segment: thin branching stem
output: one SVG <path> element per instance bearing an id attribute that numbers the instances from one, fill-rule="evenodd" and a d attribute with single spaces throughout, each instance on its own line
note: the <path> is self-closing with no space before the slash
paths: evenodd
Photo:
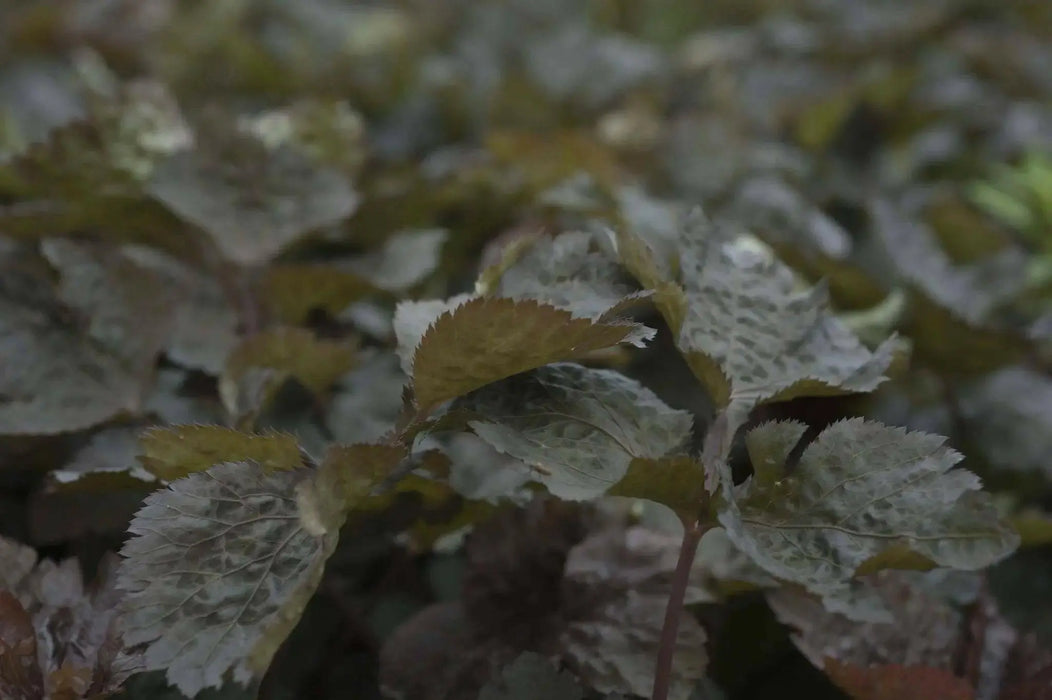
<path id="1" fill-rule="evenodd" d="M 653 689 L 652 700 L 667 700 L 671 685 L 672 669 L 680 620 L 683 613 L 685 596 L 697 548 L 705 532 L 712 527 L 710 523 L 703 524 L 700 520 L 685 528 L 677 565 L 672 582 L 672 587 L 664 620 L 659 649 Z"/>

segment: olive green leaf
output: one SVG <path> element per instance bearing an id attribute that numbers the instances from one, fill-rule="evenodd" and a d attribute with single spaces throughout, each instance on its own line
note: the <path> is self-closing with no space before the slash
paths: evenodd
<path id="1" fill-rule="evenodd" d="M 267 471 L 292 469 L 303 465 L 297 441 L 290 435 L 278 433 L 252 434 L 217 425 L 181 425 L 164 428 L 152 428 L 141 433 L 139 460 L 149 473 L 159 478 L 170 481 L 198 472 L 204 471 L 216 464 L 227 462 L 254 461 Z"/>
<path id="2" fill-rule="evenodd" d="M 654 335 L 654 331 L 638 324 L 612 322 L 605 323 L 577 317 L 567 311 L 533 301 L 482 298 L 465 302 L 451 311 L 446 311 L 426 330 L 413 355 L 412 374 L 416 403 L 421 408 L 430 408 L 498 380 L 557 361 L 582 357 L 594 351 L 625 343 L 640 346 Z"/>

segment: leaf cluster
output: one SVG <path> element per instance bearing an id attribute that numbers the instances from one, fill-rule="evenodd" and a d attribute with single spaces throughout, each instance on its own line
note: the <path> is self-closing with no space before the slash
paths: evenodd
<path id="1" fill-rule="evenodd" d="M 1049 219 L 1050 50 L 1039 38 L 1052 17 L 1029 2 L 982 9 L 934 0 L 877 7 L 865 2 L 720 3 L 537 1 L 175 3 L 147 1 L 0 5 L 0 697 L 35 698 L 173 697 L 401 697 L 409 700 L 759 697 L 727 672 L 742 667 L 778 686 L 783 668 L 804 696 L 1034 698 L 1048 693 L 1052 660 L 999 588 L 1021 545 L 1040 558 L 1052 540 Z M 758 621 L 736 617 L 759 609 L 774 627 L 784 657 L 776 659 Z"/>

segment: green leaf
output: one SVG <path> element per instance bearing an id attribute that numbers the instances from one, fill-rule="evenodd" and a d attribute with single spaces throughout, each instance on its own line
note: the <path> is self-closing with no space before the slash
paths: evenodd
<path id="1" fill-rule="evenodd" d="M 165 342 L 171 329 L 171 322 L 166 310 L 174 298 L 159 277 L 111 248 L 87 242 L 67 239 L 48 239 L 41 243 L 41 251 L 60 276 L 56 294 L 66 306 L 88 319 L 86 331 L 90 337 L 118 357 L 131 370 L 145 375 L 152 369 L 156 356 Z"/>
<path id="2" fill-rule="evenodd" d="M 215 376 L 221 373 L 227 357 L 238 341 L 238 312 L 231 303 L 228 290 L 224 290 L 218 279 L 171 256 L 156 250 L 137 246 L 127 246 L 121 250 L 128 257 L 160 278 L 174 299 L 174 303 L 164 316 L 172 318 L 172 328 L 165 345 L 166 354 L 173 362 L 187 368 L 199 369 Z"/>
<path id="3" fill-rule="evenodd" d="M 393 327 L 397 341 L 397 350 L 403 371 L 408 375 L 412 375 L 414 356 L 421 340 L 435 322 L 447 312 L 451 312 L 476 297 L 466 294 L 460 294 L 445 300 L 438 299 L 419 301 L 402 301 L 397 306 L 393 320 Z"/>
<path id="4" fill-rule="evenodd" d="M 443 229 L 423 229 L 398 232 L 387 239 L 381 250 L 347 262 L 348 269 L 368 280 L 378 288 L 392 292 L 403 291 L 419 283 L 436 270 L 440 261 L 442 249 L 450 235 Z"/>
<path id="5" fill-rule="evenodd" d="M 374 488 L 384 480 L 407 454 L 407 450 L 401 446 L 365 443 L 350 445 L 333 445 L 326 452 L 315 479 L 300 492 L 299 499 L 302 519 L 316 531 L 326 531 L 339 528 L 348 512 L 362 505 Z"/>
<path id="6" fill-rule="evenodd" d="M 800 584 L 819 595 L 837 597 L 863 564 L 905 548 L 937 565 L 974 571 L 999 561 L 1018 545 L 1018 535 L 1000 520 L 989 495 L 981 492 L 979 478 L 964 469 L 951 469 L 962 456 L 945 445 L 945 438 L 857 419 L 835 422 L 804 450 L 798 465 L 788 468 L 786 460 L 806 428 L 802 424 L 787 422 L 765 424 L 747 434 L 746 443 L 756 474 L 740 488 L 723 478 L 723 493 L 726 503 L 719 517 L 733 543 L 774 577 Z"/>
<path id="7" fill-rule="evenodd" d="M 633 459 L 624 477 L 607 491 L 607 495 L 646 499 L 670 507 L 685 525 L 689 526 L 705 513 L 709 501 L 704 468 L 696 458 L 685 456 L 675 456 L 656 459 Z"/>
<path id="8" fill-rule="evenodd" d="M 244 339 L 229 355 L 220 383 L 220 391 L 224 404 L 233 415 L 240 415 L 238 407 L 245 404 L 244 398 L 247 388 L 257 385 L 252 378 L 261 379 L 264 388 L 262 395 L 268 398 L 272 397 L 273 385 L 291 377 L 316 394 L 323 395 L 333 383 L 353 366 L 355 358 L 355 346 L 347 342 L 318 339 L 309 330 L 287 327 L 277 327 Z"/>
<path id="9" fill-rule="evenodd" d="M 335 316 L 352 302 L 375 290 L 371 282 L 359 275 L 329 264 L 291 263 L 271 266 L 266 270 L 262 283 L 262 297 L 269 311 L 281 322 L 293 324 L 305 323 L 312 311 L 319 310 Z"/>
<path id="10" fill-rule="evenodd" d="M 532 652 L 525 652 L 501 670 L 499 678 L 490 681 L 480 692 L 478 700 L 581 700 L 584 696 L 583 690 L 572 674 L 559 670 L 549 661 L 540 655 Z"/>
<path id="11" fill-rule="evenodd" d="M 339 529 L 318 529 L 316 517 L 306 516 L 296 496 L 312 483 L 313 471 L 303 469 L 267 471 L 254 462 L 230 462 L 181 479 L 148 497 L 129 527 L 130 537 L 121 552 L 125 558 L 119 574 L 119 587 L 126 593 L 119 610 L 126 645 L 143 645 L 144 670 L 165 670 L 169 681 L 190 697 L 208 687 L 219 687 L 228 675 L 243 685 L 264 673 L 279 645 L 290 632 L 321 579 L 325 562 L 335 547 Z"/>
<path id="12" fill-rule="evenodd" d="M 138 412 L 146 382 L 168 323 L 162 311 L 165 297 L 149 274 L 103 249 L 57 240 L 48 242 L 47 251 L 60 271 L 59 288 L 54 290 L 47 265 L 13 250 L 0 256 L 0 364 L 0 434 L 50 434 L 87 428 L 125 412 Z"/>
<path id="13" fill-rule="evenodd" d="M 570 311 L 579 317 L 598 318 L 635 291 L 612 254 L 602 250 L 598 237 L 582 232 L 569 232 L 556 237 L 539 239 L 502 273 L 491 295 L 519 300 L 533 300 Z"/>
<path id="14" fill-rule="evenodd" d="M 577 500 L 595 498 L 624 478 L 633 459 L 657 461 L 685 445 L 693 426 L 691 414 L 668 407 L 657 396 L 633 380 L 611 370 L 591 369 L 561 362 L 512 377 L 473 392 L 454 404 L 454 410 L 464 410 L 479 417 L 469 423 L 476 434 L 494 447 L 534 467 L 534 477 L 560 498 Z"/>
<path id="15" fill-rule="evenodd" d="M 1021 292 L 1025 283 L 1025 259 L 1019 250 L 1008 249 L 981 262 L 965 266 L 954 265 L 948 255 L 939 245 L 934 233 L 923 223 L 912 218 L 887 201 L 879 200 L 872 204 L 873 230 L 898 274 L 916 290 L 940 307 L 948 310 L 971 326 L 979 327 L 990 322 L 992 314 L 1003 304 Z"/>
<path id="16" fill-rule="evenodd" d="M 427 409 L 498 380 L 557 361 L 580 358 L 594 351 L 625 343 L 641 347 L 655 332 L 638 324 L 597 322 L 573 316 L 570 312 L 532 301 L 516 301 L 505 299 L 474 299 L 443 313 L 425 332 L 413 354 L 412 375 L 416 403 L 422 409 Z"/>
<path id="17" fill-rule="evenodd" d="M 871 391 L 882 382 L 896 346 L 893 338 L 871 353 L 830 311 L 828 295 L 824 286 L 797 293 L 792 272 L 770 254 L 745 245 L 730 232 L 711 223 L 698 212 L 688 221 L 681 261 L 682 276 L 689 306 L 677 342 L 696 375 L 704 381 L 718 404 L 735 404 L 739 414 L 760 402 L 802 396 Z"/>
<path id="18" fill-rule="evenodd" d="M 780 621 L 794 629 L 793 643 L 810 662 L 821 669 L 829 658 L 842 662 L 861 666 L 893 664 L 951 669 L 960 644 L 963 616 L 952 605 L 919 583 L 925 575 L 908 572 L 886 571 L 865 579 L 866 592 L 874 595 L 888 614 L 882 621 L 856 621 L 841 613 L 828 610 L 818 598 L 785 586 L 766 593 L 768 603 Z"/>
<path id="19" fill-rule="evenodd" d="M 267 262 L 314 229 L 340 222 L 356 209 L 357 197 L 346 178 L 337 171 L 315 165 L 298 151 L 285 147 L 268 150 L 255 138 L 231 133 L 211 143 L 199 144 L 195 149 L 177 153 L 159 165 L 154 173 L 149 187 L 151 194 L 177 215 L 207 232 L 225 258 L 240 265 L 252 266 Z"/>
<path id="20" fill-rule="evenodd" d="M 139 429 L 134 427 L 116 427 L 97 431 L 84 447 L 80 449 L 69 463 L 51 473 L 52 488 L 57 490 L 106 491 L 124 488 L 152 488 L 157 486 L 155 476 L 140 466 L 135 459 L 139 448 L 138 438 Z"/>
<path id="21" fill-rule="evenodd" d="M 986 376 L 974 383 L 961 388 L 958 396 L 960 413 L 966 425 L 968 445 L 995 467 L 1010 472 L 1035 474 L 1052 483 L 1052 382 L 1046 374 L 1023 367 L 1009 367 Z"/>
<path id="22" fill-rule="evenodd" d="M 250 461 L 257 462 L 266 471 L 293 469 L 302 465 L 303 460 L 296 440 L 290 435 L 277 433 L 263 434 L 251 434 L 216 425 L 183 425 L 169 428 L 154 428 L 144 431 L 140 436 L 140 462 L 154 476 L 169 481 L 181 478 L 193 473 L 204 471 L 219 463 Z"/>

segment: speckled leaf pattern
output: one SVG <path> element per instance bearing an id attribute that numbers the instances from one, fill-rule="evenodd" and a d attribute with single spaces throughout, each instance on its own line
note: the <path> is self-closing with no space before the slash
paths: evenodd
<path id="1" fill-rule="evenodd" d="M 481 416 L 470 425 L 485 442 L 533 467 L 533 476 L 558 497 L 577 500 L 598 497 L 623 478 L 634 458 L 658 460 L 682 447 L 689 437 L 693 421 L 689 413 L 669 408 L 657 396 L 633 380 L 611 370 L 591 369 L 569 363 L 557 363 L 483 388 L 463 398 L 454 406 Z"/>
<path id="2" fill-rule="evenodd" d="M 320 580 L 324 563 L 335 547 L 338 529 L 309 529 L 301 517 L 296 490 L 312 482 L 309 470 L 265 471 L 254 462 L 230 462 L 181 479 L 148 497 L 128 529 L 132 536 L 121 551 L 125 559 L 119 575 L 119 587 L 127 593 L 120 608 L 126 643 L 144 646 L 144 666 L 151 670 L 165 670 L 169 681 L 190 697 L 207 687 L 218 687 L 229 675 L 242 684 L 263 673 L 284 637 L 290 632 Z"/>
<path id="3" fill-rule="evenodd" d="M 413 386 L 417 404 L 422 408 L 432 407 L 504 378 L 554 362 L 582 357 L 594 351 L 624 343 L 641 346 L 654 335 L 654 331 L 638 324 L 593 322 L 552 306 L 535 302 L 494 298 L 471 300 L 441 315 L 427 330 L 416 349 L 413 362 Z"/>
<path id="4" fill-rule="evenodd" d="M 165 311 L 174 299 L 167 287 L 157 275 L 108 247 L 91 243 L 66 239 L 49 239 L 41 242 L 41 251 L 61 276 L 56 292 L 64 304 L 90 320 L 87 329 L 89 336 L 116 356 L 133 372 L 147 374 L 172 327 L 170 316 Z"/>
<path id="5" fill-rule="evenodd" d="M 604 253 L 597 238 L 585 232 L 569 232 L 554 238 L 541 238 L 502 274 L 494 292 L 495 296 L 517 299 L 531 299 L 571 311 L 577 316 L 593 318 L 600 316 L 636 290 L 627 283 L 627 277 L 611 254 Z"/>
<path id="6" fill-rule="evenodd" d="M 810 662 L 821 669 L 829 658 L 856 666 L 885 665 L 922 666 L 947 669 L 952 667 L 960 639 L 963 615 L 950 604 L 919 584 L 920 577 L 929 575 L 915 572 L 885 571 L 865 579 L 866 590 L 878 599 L 887 613 L 885 621 L 860 622 L 827 609 L 819 598 L 786 586 L 766 592 L 767 601 L 780 621 L 793 629 L 793 643 Z"/>
<path id="7" fill-rule="evenodd" d="M 881 383 L 897 343 L 890 339 L 872 353 L 830 312 L 828 294 L 822 285 L 803 292 L 796 291 L 792 272 L 769 253 L 750 247 L 696 212 L 688 221 L 681 261 L 683 285 L 687 294 L 688 308 L 677 342 L 695 373 L 703 380 L 719 404 L 735 403 L 748 408 L 761 401 L 803 395 L 870 391 Z"/>
<path id="8" fill-rule="evenodd" d="M 1018 544 L 1018 535 L 1000 520 L 989 496 L 980 491 L 980 481 L 972 472 L 953 468 L 962 456 L 946 446 L 944 437 L 890 427 L 857 418 L 834 423 L 804 450 L 798 465 L 788 472 L 784 461 L 804 428 L 801 424 L 769 423 L 752 430 L 745 439 L 756 473 L 752 480 L 737 488 L 724 481 L 725 508 L 718 516 L 735 545 L 775 577 L 800 584 L 819 595 L 838 596 L 859 567 L 890 550 L 907 549 L 940 566 L 972 570 L 991 565 L 1010 553 Z"/>
<path id="9" fill-rule="evenodd" d="M 357 204 L 357 196 L 345 176 L 333 169 L 317 166 L 296 150 L 286 147 L 267 150 L 259 141 L 232 133 L 224 139 L 228 145 L 223 149 L 201 148 L 179 152 L 157 166 L 149 187 L 151 193 L 175 214 L 207 232 L 223 255 L 232 262 L 248 266 L 265 263 L 313 229 L 341 221 L 353 212 Z"/>

